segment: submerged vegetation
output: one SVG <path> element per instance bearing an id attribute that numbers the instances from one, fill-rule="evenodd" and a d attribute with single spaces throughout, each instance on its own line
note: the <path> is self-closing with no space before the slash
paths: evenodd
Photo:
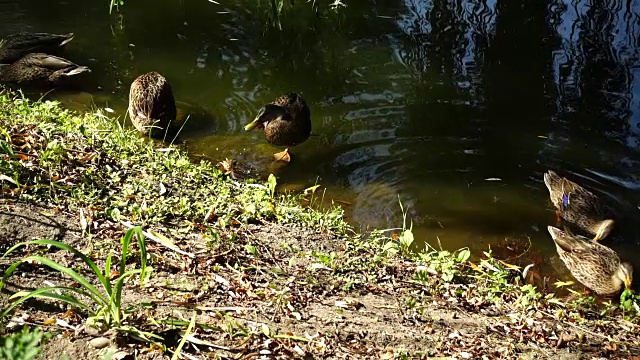
<path id="1" fill-rule="evenodd" d="M 259 0 L 255 2 L 255 6 L 259 9 L 264 9 L 265 13 L 269 15 L 271 25 L 272 25 L 282 29 L 281 18 L 296 5 L 296 0 L 271 0 L 261 1 Z M 345 3 L 340 0 L 324 1 L 313 0 L 311 1 L 307 1 L 304 6 L 310 6 L 310 9 L 318 16 L 327 12 L 328 11 L 337 11 L 339 8 L 347 6 Z M 126 4 L 124 0 L 110 0 L 109 5 L 109 13 L 112 13 L 114 9 L 118 9 Z M 212 2 L 217 3 L 217 1 L 209 0 Z"/>
<path id="2" fill-rule="evenodd" d="M 84 114 L 73 113 L 50 101 L 33 102 L 16 93 L 5 91 L 0 95 L 0 185 L 4 206 L 17 217 L 28 211 L 53 219 L 68 231 L 59 238 L 21 242 L 4 234 L 3 255 L 0 267 L 4 275 L 1 303 L 7 331 L 13 333 L 28 324 L 36 324 L 51 335 L 61 334 L 74 340 L 66 354 L 80 358 L 120 351 L 134 352 L 140 358 L 156 359 L 187 354 L 190 358 L 267 355 L 286 356 L 413 358 L 428 356 L 455 356 L 462 357 L 536 355 L 576 350 L 605 356 L 635 353 L 640 349 L 640 309 L 637 295 L 627 289 L 616 302 L 577 294 L 569 298 L 539 291 L 530 266 L 525 269 L 493 257 L 490 251 L 475 255 L 465 248 L 454 252 L 432 248 L 413 252 L 414 234 L 408 221 L 398 233 L 355 234 L 343 220 L 341 208 L 322 209 L 318 205 L 315 186 L 300 194 L 280 194 L 276 189 L 276 178 L 272 175 L 265 181 L 248 178 L 236 180 L 212 163 L 192 161 L 180 148 L 161 145 L 138 135 L 101 110 Z M 10 335 L 5 345 L 39 341 L 39 335 Z M 88 347 L 82 333 L 104 340 L 108 348 Z M 45 346 L 45 356 L 60 355 L 54 335 Z M 2 351 L 25 352 L 23 345 L 5 346 Z M 41 206 L 37 213 L 26 206 Z"/>

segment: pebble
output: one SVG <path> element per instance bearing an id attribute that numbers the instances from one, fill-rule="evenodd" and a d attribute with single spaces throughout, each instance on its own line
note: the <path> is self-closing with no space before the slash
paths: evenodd
<path id="1" fill-rule="evenodd" d="M 92 347 L 99 349 L 103 348 L 109 345 L 110 343 L 110 339 L 108 338 L 103 337 L 99 337 L 91 340 L 89 343 Z"/>

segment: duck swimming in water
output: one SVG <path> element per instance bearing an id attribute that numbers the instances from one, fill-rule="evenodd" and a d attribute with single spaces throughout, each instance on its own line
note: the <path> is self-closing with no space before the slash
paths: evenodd
<path id="1" fill-rule="evenodd" d="M 310 110 L 305 101 L 298 93 L 288 93 L 278 97 L 272 102 L 261 108 L 253 121 L 245 126 L 245 130 L 250 130 L 254 128 L 264 129 L 266 140 L 273 145 L 286 147 L 285 151 L 274 154 L 276 160 L 289 162 L 291 159 L 289 152 L 290 148 L 306 141 L 309 137 L 311 133 L 311 127 Z"/>
<path id="2" fill-rule="evenodd" d="M 17 85 L 32 85 L 53 86 L 62 84 L 72 77 L 84 73 L 92 72 L 87 66 L 80 66 L 66 59 L 59 57 L 42 53 L 31 53 L 11 64 L 2 68 L 0 74 L 0 82 Z"/>
<path id="3" fill-rule="evenodd" d="M 14 62 L 26 55 L 30 53 L 38 53 L 57 54 L 60 49 L 74 38 L 74 33 L 63 34 L 37 33 L 21 32 L 7 36 L 0 41 L 0 64 L 9 64 Z"/>
<path id="4" fill-rule="evenodd" d="M 553 171 L 549 170 L 544 176 L 544 182 L 548 189 L 550 198 L 557 210 L 558 215 L 567 221 L 575 224 L 582 229 L 590 234 L 595 235 L 594 240 L 598 241 L 607 237 L 614 227 L 616 215 L 612 208 L 603 202 L 594 194 L 583 187 L 565 178 L 558 175 Z"/>

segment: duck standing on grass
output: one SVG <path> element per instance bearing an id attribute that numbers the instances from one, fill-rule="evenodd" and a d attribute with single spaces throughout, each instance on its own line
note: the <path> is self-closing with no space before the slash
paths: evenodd
<path id="1" fill-rule="evenodd" d="M 59 57 L 42 53 L 30 53 L 10 65 L 3 67 L 0 73 L 0 82 L 16 85 L 34 85 L 50 87 L 51 86 L 61 85 L 68 81 L 70 77 L 85 73 L 92 72 L 87 66 L 80 66 L 66 59 Z"/>
<path id="2" fill-rule="evenodd" d="M 34 33 L 22 32 L 7 36 L 0 41 L 0 63 L 5 64 L 13 63 L 24 56 L 31 53 L 39 53 L 56 54 L 66 44 L 75 38 L 73 33 L 63 34 L 62 35 L 46 33 Z"/>
<path id="3" fill-rule="evenodd" d="M 614 223 L 615 213 L 611 208 L 600 200 L 597 196 L 581 186 L 565 178 L 558 175 L 553 171 L 549 170 L 544 176 L 544 181 L 549 191 L 551 200 L 556 208 L 559 216 L 568 221 L 575 224 L 582 229 L 590 234 L 595 235 L 594 240 L 597 241 L 607 237 L 614 227 Z"/>
<path id="4" fill-rule="evenodd" d="M 552 226 L 548 226 L 548 230 L 556 246 L 557 253 L 572 275 L 581 283 L 600 295 L 613 295 L 620 292 L 623 287 L 629 288 L 632 282 L 633 270 L 631 263 L 621 261 L 617 253 L 608 247 L 584 237 L 570 234 Z"/>
<path id="5" fill-rule="evenodd" d="M 261 108 L 253 121 L 245 126 L 245 130 L 250 130 L 257 127 L 264 130 L 267 141 L 274 145 L 287 147 L 284 151 L 274 154 L 275 160 L 289 162 L 291 159 L 288 149 L 307 140 L 311 133 L 311 127 L 310 110 L 303 98 L 298 93 L 288 93 L 278 97 L 272 102 Z"/>
<path id="6" fill-rule="evenodd" d="M 171 86 L 165 77 L 156 72 L 151 72 L 138 76 L 132 83 L 130 88 L 129 99 L 128 113 L 135 128 L 142 133 L 147 133 L 153 138 L 157 138 L 162 139 L 166 134 L 171 136 L 176 134 L 174 123 L 177 115 L 176 105 Z"/>

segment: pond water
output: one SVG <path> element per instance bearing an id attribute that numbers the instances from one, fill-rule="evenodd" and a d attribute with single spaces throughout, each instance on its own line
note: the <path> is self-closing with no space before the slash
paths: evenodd
<path id="1" fill-rule="evenodd" d="M 0 35 L 20 31 L 74 32 L 76 36 L 63 56 L 93 69 L 83 92 L 48 94 L 78 107 L 107 106 L 124 116 L 129 84 L 139 74 L 154 70 L 167 76 L 182 107 L 193 114 L 182 133 L 190 152 L 219 160 L 228 157 L 276 174 L 285 188 L 303 189 L 318 183 L 328 188 L 324 198 L 343 201 L 349 219 L 356 225 L 386 228 L 402 226 L 398 195 L 409 212 L 418 240 L 449 249 L 464 247 L 483 248 L 512 239 L 532 244 L 545 268 L 558 268 L 554 247 L 545 227 L 556 222 L 541 175 L 549 168 L 564 173 L 605 196 L 630 204 L 634 212 L 640 203 L 640 47 L 640 0 L 585 1 L 581 0 L 473 1 L 383 0 L 351 1 L 335 15 L 319 18 L 301 1 L 283 16 L 281 32 L 268 26 L 269 1 L 131 0 L 120 11 L 108 14 L 108 0 L 70 0 L 62 1 L 0 0 Z M 293 150 L 294 160 L 286 166 L 274 165 L 271 155 L 280 149 L 268 145 L 261 132 L 244 132 L 243 125 L 252 120 L 259 107 L 288 90 L 301 93 L 311 106 L 314 137 Z M 611 244 L 617 251 L 635 258 L 639 269 L 637 226 L 630 226 L 622 241 Z M 637 224 L 638 212 L 630 215 Z"/>

